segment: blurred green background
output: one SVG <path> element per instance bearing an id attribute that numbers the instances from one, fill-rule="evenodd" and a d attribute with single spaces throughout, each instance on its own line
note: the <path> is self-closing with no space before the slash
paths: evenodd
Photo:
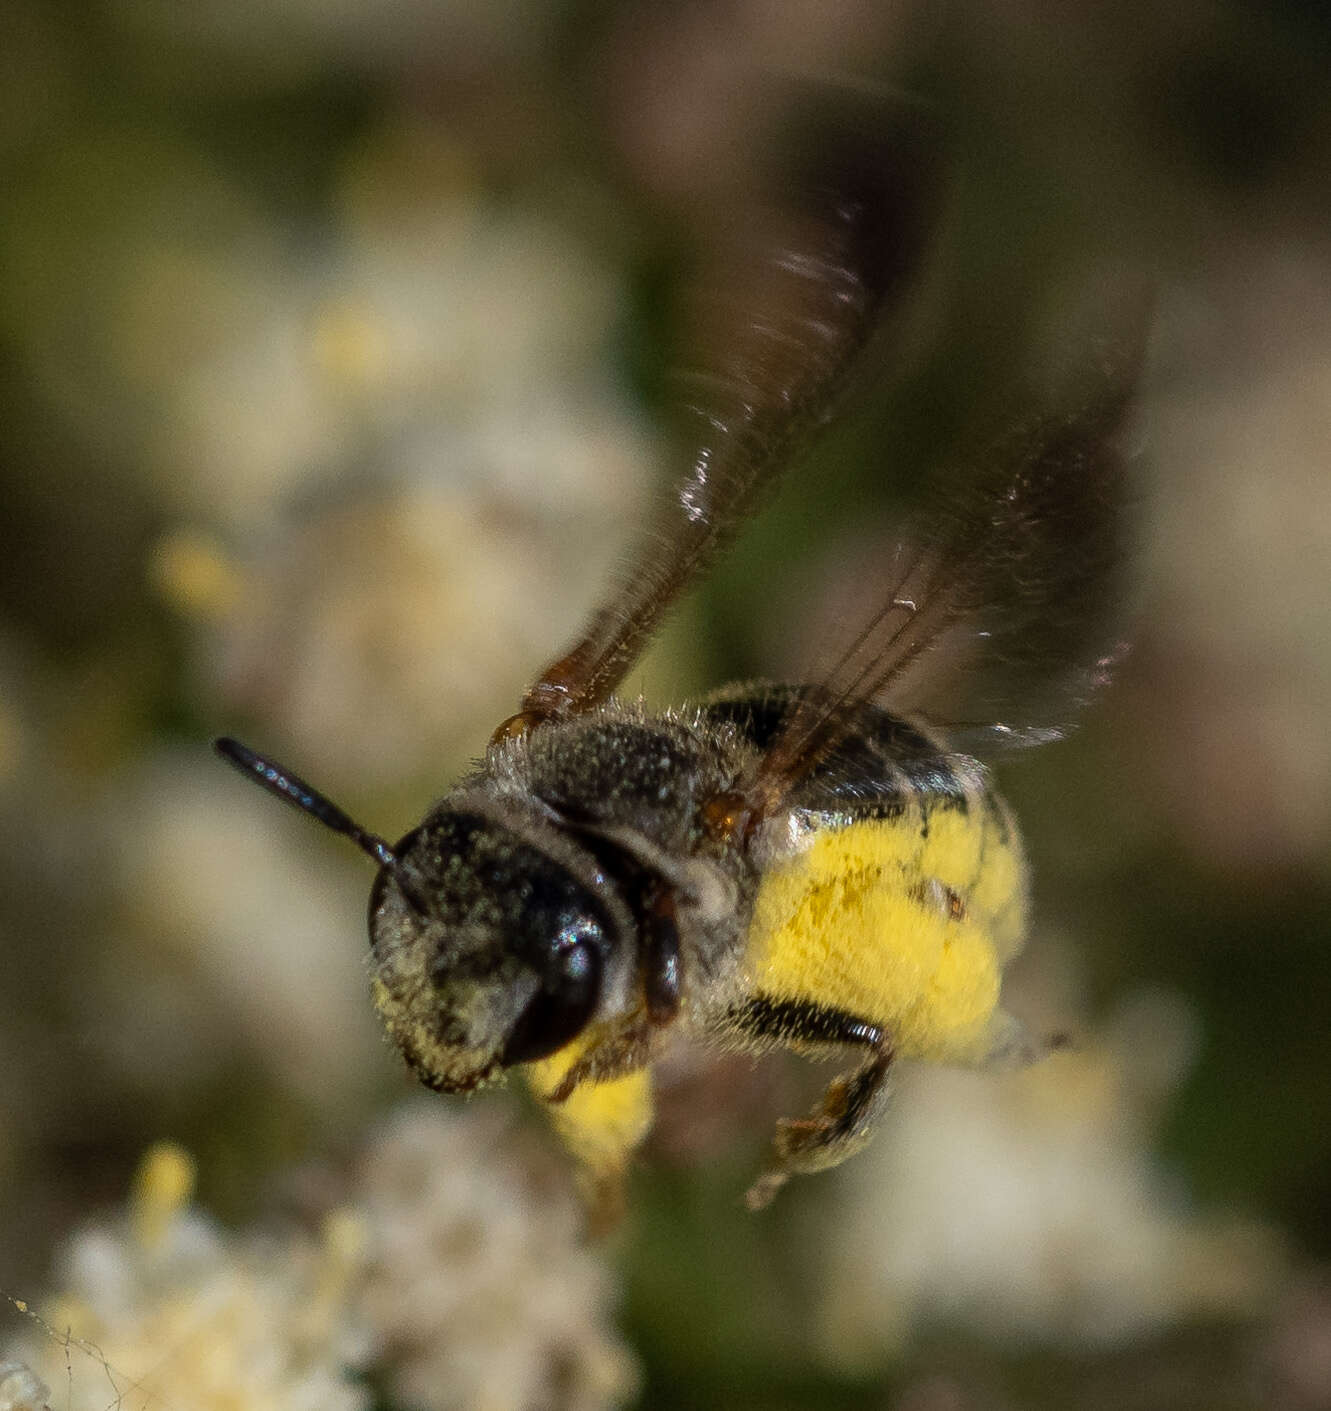
<path id="1" fill-rule="evenodd" d="M 403 833 L 466 763 L 592 602 L 675 455 L 662 418 L 671 366 L 689 357 L 679 292 L 740 205 L 781 87 L 775 75 L 828 75 L 900 91 L 936 115 L 952 155 L 939 230 L 880 378 L 711 582 L 686 604 L 631 685 L 663 703 L 743 675 L 799 673 L 817 621 L 891 545 L 894 514 L 1085 350 L 1123 272 L 1154 279 L 1159 297 L 1133 442 L 1139 488 L 1134 653 L 1075 738 L 1003 770 L 1034 859 L 1037 927 L 1010 980 L 1011 1007 L 1080 1044 L 1028 1075 L 907 1074 L 875 1148 L 842 1171 L 799 1184 L 758 1220 L 738 1207 L 777 1113 L 805 1099 L 797 1071 L 727 1061 L 665 1075 L 661 1117 L 619 1238 L 591 1254 L 623 1376 L 471 1396 L 454 1370 L 403 1391 L 391 1338 L 356 1363 L 380 1405 L 798 1408 L 1331 1407 L 1331 590 L 1331 23 L 1318 5 L 1188 0 L 1176 5 L 754 0 L 603 4 L 500 0 L 10 1 L 0 71 L 0 894 L 0 1290 L 29 1300 L 73 1277 L 58 1260 L 72 1232 L 123 1202 L 144 1148 L 171 1137 L 198 1162 L 199 1202 L 233 1232 L 352 1199 L 357 1154 L 412 1086 L 382 1042 L 363 989 L 364 862 L 243 786 L 209 755 L 210 736 L 232 730 L 300 770 L 378 832 Z M 52 1394 L 70 1406 L 103 1372 L 86 1358 Z M 541 1118 L 517 1103 L 515 1124 L 541 1148 Z M 467 1286 L 441 1247 L 435 1287 Z M 459 1359 L 498 1357 L 454 1330 Z"/>

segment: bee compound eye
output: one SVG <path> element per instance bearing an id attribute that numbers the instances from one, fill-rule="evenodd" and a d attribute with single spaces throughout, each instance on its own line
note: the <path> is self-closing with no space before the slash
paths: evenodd
<path id="1" fill-rule="evenodd" d="M 599 998 L 602 964 L 600 950 L 591 940 L 579 939 L 559 946 L 555 963 L 540 989 L 529 1002 L 517 1021 L 504 1047 L 501 1059 L 503 1067 L 532 1062 L 548 1057 L 576 1036 L 589 1021 Z"/>

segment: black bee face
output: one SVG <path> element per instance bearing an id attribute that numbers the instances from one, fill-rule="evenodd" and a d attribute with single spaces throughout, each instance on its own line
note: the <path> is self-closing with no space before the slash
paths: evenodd
<path id="1" fill-rule="evenodd" d="M 442 808 L 396 845 L 396 868 L 382 868 L 371 897 L 369 918 L 376 1004 L 405 1056 L 426 1084 L 442 1091 L 465 1091 L 493 1077 L 503 1068 L 547 1057 L 578 1035 L 596 1012 L 620 926 L 598 891 L 596 863 L 547 825 L 517 828 L 483 814 Z"/>

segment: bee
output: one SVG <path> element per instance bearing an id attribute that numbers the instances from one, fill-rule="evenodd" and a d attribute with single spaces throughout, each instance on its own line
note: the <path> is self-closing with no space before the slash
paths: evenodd
<path id="1" fill-rule="evenodd" d="M 395 844 L 367 831 L 291 771 L 226 737 L 215 748 L 256 782 L 359 846 L 379 865 L 368 905 L 373 1000 L 389 1034 L 425 1086 L 463 1094 L 520 1069 L 605 1201 L 652 1124 L 651 1065 L 674 1034 L 752 1053 L 779 1047 L 845 1064 L 808 1116 L 779 1122 L 767 1164 L 746 1197 L 758 1209 L 792 1176 L 833 1167 L 865 1145 L 883 1107 L 891 1067 L 902 1057 L 979 1065 L 1026 1043 L 1000 1005 L 1000 975 L 1026 933 L 1027 869 L 1017 824 L 989 775 L 990 754 L 1050 739 L 1108 674 L 1118 650 L 1113 613 L 1121 555 L 1123 459 L 1114 446 L 1133 380 L 1120 357 L 1072 410 L 1040 417 L 993 449 L 983 474 L 920 517 L 832 668 L 810 683 L 735 684 L 686 707 L 658 711 L 614 694 L 673 602 L 721 552 L 813 431 L 829 419 L 843 387 L 899 304 L 921 249 L 933 182 L 917 150 L 908 157 L 857 132 L 855 142 L 827 143 L 772 197 L 781 235 L 755 264 L 761 274 L 696 402 L 702 432 L 676 491 L 580 637 L 540 673 L 513 714 L 495 730 L 483 759 Z"/>

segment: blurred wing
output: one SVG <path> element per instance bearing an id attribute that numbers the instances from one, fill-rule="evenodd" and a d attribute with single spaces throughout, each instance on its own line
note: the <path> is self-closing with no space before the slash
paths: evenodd
<path id="1" fill-rule="evenodd" d="M 763 209 L 764 244 L 747 263 L 743 279 L 724 292 L 725 343 L 711 352 L 711 366 L 691 381 L 694 393 L 687 408 L 699 429 L 689 470 L 630 559 L 630 569 L 595 613 L 573 649 L 548 666 L 522 701 L 525 718 L 538 720 L 584 711 L 607 699 L 630 668 L 674 601 L 723 550 L 788 463 L 795 448 L 828 419 L 834 400 L 860 353 L 908 281 L 926 237 L 939 164 L 919 114 L 884 113 L 877 103 L 870 118 L 837 108 L 831 122 L 804 132 L 800 159 L 778 181 L 775 203 Z"/>
<path id="2" fill-rule="evenodd" d="M 818 689 L 803 696 L 762 761 L 752 789 L 755 809 L 768 813 L 843 740 L 866 700 L 884 705 L 898 715 L 922 714 L 945 729 L 949 745 L 974 752 L 1039 743 L 1061 735 L 1085 700 L 1105 681 L 1124 649 L 1116 634 L 1123 596 L 1126 491 L 1123 458 L 1115 440 L 1129 404 L 1139 358 L 1135 352 L 1115 359 L 1075 415 L 1047 418 L 1006 439 L 991 455 L 990 468 L 966 492 L 937 502 L 890 566 L 879 607 Z"/>

